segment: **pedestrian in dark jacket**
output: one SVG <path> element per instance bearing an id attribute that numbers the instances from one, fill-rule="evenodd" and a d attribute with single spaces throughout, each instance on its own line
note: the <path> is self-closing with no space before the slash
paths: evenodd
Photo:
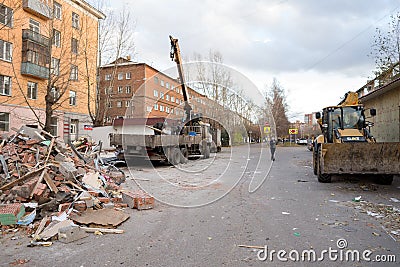
<path id="1" fill-rule="evenodd" d="M 271 159 L 273 161 L 275 161 L 275 157 L 276 143 L 274 139 L 271 139 L 270 142 Z"/>

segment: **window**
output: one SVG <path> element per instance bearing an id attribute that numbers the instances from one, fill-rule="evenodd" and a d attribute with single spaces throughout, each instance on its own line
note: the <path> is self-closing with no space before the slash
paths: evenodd
<path id="1" fill-rule="evenodd" d="M 166 82 L 165 86 L 168 90 L 169 88 L 169 84 L 170 83 Z"/>
<path id="2" fill-rule="evenodd" d="M 125 107 L 130 107 L 130 101 L 125 101 Z"/>
<path id="3" fill-rule="evenodd" d="M 111 80 L 112 76 L 111 74 L 106 74 L 105 77 L 106 82 L 107 81 Z"/>
<path id="4" fill-rule="evenodd" d="M 71 38 L 71 52 L 75 54 L 78 54 L 78 46 L 79 44 L 77 39 L 73 38 Z"/>
<path id="5" fill-rule="evenodd" d="M 131 73 L 129 72 L 126 73 L 126 78 L 127 80 L 131 79 Z"/>
<path id="6" fill-rule="evenodd" d="M 60 47 L 61 45 L 61 32 L 57 31 L 58 30 L 53 29 L 53 45 L 57 46 L 55 47 Z"/>
<path id="7" fill-rule="evenodd" d="M 108 93 L 109 94 L 113 93 L 113 87 L 109 86 L 111 87 L 106 88 L 106 95 Z"/>
<path id="8" fill-rule="evenodd" d="M 161 87 L 162 86 L 164 86 L 164 81 L 162 79 L 160 82 Z"/>
<path id="9" fill-rule="evenodd" d="M 131 91 L 131 86 L 126 86 L 126 93 L 129 94 L 133 91 Z"/>
<path id="10" fill-rule="evenodd" d="M 158 77 L 154 77 L 154 81 L 156 85 L 157 83 L 158 85 L 159 81 Z"/>
<path id="11" fill-rule="evenodd" d="M 27 85 L 27 96 L 29 99 L 33 99 L 36 100 L 37 98 L 37 83 L 32 82 L 28 82 Z"/>
<path id="12" fill-rule="evenodd" d="M 0 130 L 3 131 L 9 131 L 9 124 L 10 114 L 8 113 L 0 113 Z"/>
<path id="13" fill-rule="evenodd" d="M 12 9 L 1 4 L 0 5 L 0 23 L 7 26 L 12 27 L 13 17 L 13 11 Z"/>
<path id="14" fill-rule="evenodd" d="M 122 106 L 122 101 L 117 101 L 116 103 L 116 107 L 119 108 L 123 107 Z"/>
<path id="15" fill-rule="evenodd" d="M 154 97 L 158 97 L 158 92 L 159 91 L 155 90 L 153 92 Z"/>
<path id="16" fill-rule="evenodd" d="M 171 96 L 171 102 L 175 102 L 175 97 L 173 96 Z"/>
<path id="17" fill-rule="evenodd" d="M 164 112 L 164 106 L 162 105 L 160 105 L 160 111 Z"/>
<path id="18" fill-rule="evenodd" d="M 31 19 L 29 21 L 29 28 L 32 32 L 36 33 L 40 33 L 40 23 L 38 21 Z"/>
<path id="19" fill-rule="evenodd" d="M 154 110 L 158 110 L 158 104 L 154 104 Z"/>
<path id="20" fill-rule="evenodd" d="M 168 107 L 166 107 L 166 112 L 169 113 L 170 113 L 170 108 Z"/>
<path id="21" fill-rule="evenodd" d="M 71 80 L 76 80 L 74 81 L 78 80 L 78 66 L 74 65 L 71 65 L 70 81 Z"/>
<path id="22" fill-rule="evenodd" d="M 174 110 L 175 109 L 171 108 L 170 113 L 173 114 L 174 114 Z"/>
<path id="23" fill-rule="evenodd" d="M 8 42 L 1 40 L 0 41 L 0 59 L 11 62 L 12 58 L 12 44 Z"/>
<path id="24" fill-rule="evenodd" d="M 118 93 L 122 93 L 123 91 L 123 86 L 118 86 L 117 91 Z"/>
<path id="25" fill-rule="evenodd" d="M 57 101 L 59 99 L 60 95 L 59 89 L 56 87 L 52 87 L 51 92 L 52 95 L 54 100 Z"/>
<path id="26" fill-rule="evenodd" d="M 61 20 L 62 18 L 62 7 L 59 3 L 55 2 L 54 1 L 53 14 L 54 18 Z"/>
<path id="27" fill-rule="evenodd" d="M 56 117 L 51 117 L 50 128 L 50 132 L 53 136 L 57 136 L 58 135 L 57 132 L 58 126 L 57 128 L 58 124 L 58 118 Z"/>
<path id="28" fill-rule="evenodd" d="M 76 97 L 76 92 L 71 90 L 69 93 L 69 102 L 70 106 L 76 106 L 77 101 L 75 100 L 77 100 Z"/>
<path id="29" fill-rule="evenodd" d="M 51 74 L 58 76 L 59 74 L 60 60 L 56 58 L 52 58 L 51 61 Z"/>
<path id="30" fill-rule="evenodd" d="M 163 99 L 164 99 L 164 93 L 162 92 L 160 92 L 160 98 Z"/>
<path id="31" fill-rule="evenodd" d="M 165 98 L 168 102 L 170 100 L 170 96 L 167 94 L 166 93 Z"/>
<path id="32" fill-rule="evenodd" d="M 0 94 L 3 95 L 11 95 L 11 77 L 7 76 L 0 75 Z"/>
<path id="33" fill-rule="evenodd" d="M 124 74 L 122 73 L 118 73 L 118 80 L 123 80 Z"/>
<path id="34" fill-rule="evenodd" d="M 176 98 L 176 103 L 179 104 L 180 102 L 178 98 Z"/>
<path id="35" fill-rule="evenodd" d="M 108 108 L 112 108 L 112 102 L 110 100 L 108 103 Z"/>
<path id="36" fill-rule="evenodd" d="M 79 15 L 73 12 L 72 13 L 72 27 L 78 29 L 79 29 L 80 24 L 79 21 L 80 20 Z"/>
<path id="37" fill-rule="evenodd" d="M 77 132 L 77 124 L 73 123 L 71 123 L 70 126 L 70 134 L 71 134 L 75 135 Z"/>

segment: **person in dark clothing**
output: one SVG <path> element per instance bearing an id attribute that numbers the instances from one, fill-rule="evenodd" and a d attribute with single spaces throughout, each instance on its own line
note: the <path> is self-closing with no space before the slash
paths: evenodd
<path id="1" fill-rule="evenodd" d="M 274 161 L 275 161 L 275 157 L 276 143 L 274 139 L 272 139 L 270 140 L 270 144 L 271 160 Z"/>

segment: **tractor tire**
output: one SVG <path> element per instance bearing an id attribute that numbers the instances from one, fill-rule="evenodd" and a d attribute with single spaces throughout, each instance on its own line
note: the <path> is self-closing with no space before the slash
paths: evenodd
<path id="1" fill-rule="evenodd" d="M 169 161 L 172 165 L 176 165 L 180 163 L 181 159 L 181 153 L 179 149 L 177 148 L 173 148 L 170 150 L 170 154 Z"/>
<path id="2" fill-rule="evenodd" d="M 207 145 L 206 144 L 204 151 L 204 158 L 206 159 L 210 158 L 210 147 Z"/>
<path id="3" fill-rule="evenodd" d="M 181 154 L 180 163 L 183 163 L 184 164 L 188 162 L 188 158 L 189 154 L 187 149 L 185 148 L 181 148 L 180 150 Z"/>
<path id="4" fill-rule="evenodd" d="M 385 185 L 391 185 L 393 181 L 393 175 L 392 175 L 384 174 L 386 175 L 381 175 L 377 177 L 376 181 L 378 184 Z"/>
<path id="5" fill-rule="evenodd" d="M 314 175 L 318 175 L 318 169 L 317 167 L 319 163 L 318 160 L 318 158 L 317 158 L 319 146 L 318 146 L 314 149 L 313 154 L 313 169 Z"/>
<path id="6" fill-rule="evenodd" d="M 320 160 L 322 152 L 322 149 L 319 148 L 317 152 L 317 169 L 318 181 L 321 183 L 331 183 L 331 175 L 329 174 L 322 174 L 321 171 L 321 165 Z"/>

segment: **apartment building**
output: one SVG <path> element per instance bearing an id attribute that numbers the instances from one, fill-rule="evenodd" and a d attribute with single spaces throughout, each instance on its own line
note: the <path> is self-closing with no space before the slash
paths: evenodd
<path id="1" fill-rule="evenodd" d="M 51 132 L 67 141 L 72 140 L 85 133 L 92 123 L 89 117 L 89 108 L 95 108 L 96 77 L 98 58 L 98 30 L 99 20 L 105 18 L 104 14 L 94 8 L 82 0 L 4 0 L 0 5 L 0 134 L 8 134 L 23 125 L 30 125 L 39 128 L 45 122 L 46 96 L 48 101 L 55 102 L 51 107 L 53 111 Z"/>
<path id="2" fill-rule="evenodd" d="M 113 119 L 121 117 L 128 118 L 167 118 L 179 120 L 185 117 L 183 108 L 184 104 L 183 95 L 179 81 L 167 75 L 144 63 L 132 62 L 129 58 L 120 58 L 116 61 L 101 67 L 100 72 L 100 84 L 101 98 L 100 109 L 103 113 L 105 120 L 105 124 L 111 124 Z M 189 101 L 192 107 L 194 114 L 202 113 L 207 114 L 210 107 L 210 99 L 194 90 L 188 87 Z"/>

